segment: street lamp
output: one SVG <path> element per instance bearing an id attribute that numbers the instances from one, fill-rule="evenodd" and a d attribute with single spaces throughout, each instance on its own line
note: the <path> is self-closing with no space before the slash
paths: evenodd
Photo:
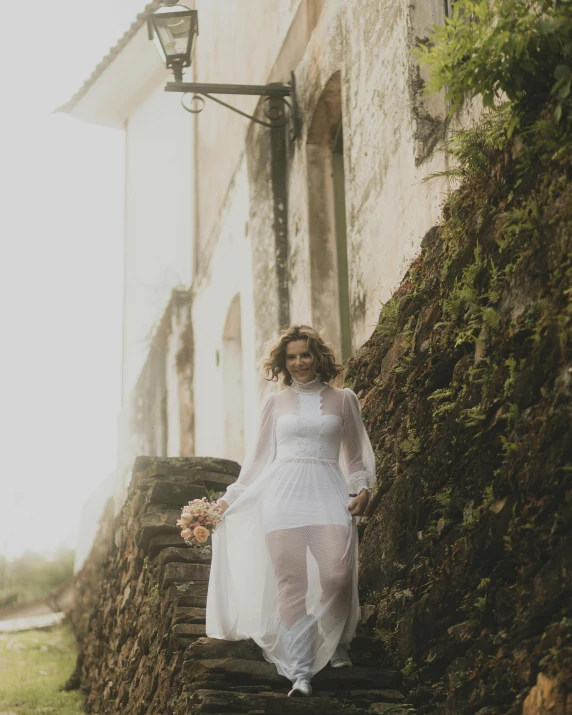
<path id="1" fill-rule="evenodd" d="M 198 12 L 177 4 L 177 0 L 166 0 L 155 12 L 148 15 L 149 38 L 154 40 L 157 49 L 168 69 L 172 69 L 177 82 L 182 82 L 183 67 L 190 67 L 193 53 L 195 40 L 198 33 Z"/>
<path id="2" fill-rule="evenodd" d="M 167 68 L 173 71 L 175 81 L 166 83 L 165 91 L 182 93 L 181 103 L 185 110 L 194 114 L 200 113 L 205 107 L 205 97 L 263 126 L 270 128 L 279 128 L 290 124 L 290 137 L 294 140 L 298 135 L 299 125 L 296 100 L 295 79 L 292 71 L 290 84 L 274 83 L 267 85 L 250 85 L 187 83 L 182 81 L 183 68 L 190 67 L 196 38 L 198 34 L 198 12 L 177 4 L 179 0 L 163 0 L 162 4 L 153 12 L 148 13 L 147 18 L 150 39 L 154 40 L 158 51 Z M 248 114 L 214 96 L 214 94 L 235 95 L 252 95 L 264 97 L 263 107 L 266 120 Z M 187 94 L 192 94 L 189 107 L 184 101 Z"/>

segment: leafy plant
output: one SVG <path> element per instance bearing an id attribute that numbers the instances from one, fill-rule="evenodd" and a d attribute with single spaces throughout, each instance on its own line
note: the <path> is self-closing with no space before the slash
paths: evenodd
<path id="1" fill-rule="evenodd" d="M 480 404 L 473 407 L 466 409 L 462 410 L 460 414 L 460 419 L 466 427 L 474 427 L 479 425 L 486 419 L 486 415 L 483 411 L 482 407 Z"/>
<path id="2" fill-rule="evenodd" d="M 379 322 L 377 328 L 378 333 L 384 338 L 388 340 L 393 340 L 401 332 L 401 328 L 399 318 L 399 302 L 398 298 L 394 296 L 388 302 L 384 304 L 382 314 Z"/>
<path id="3" fill-rule="evenodd" d="M 400 442 L 399 446 L 405 455 L 405 459 L 408 460 L 412 459 L 413 457 L 421 451 L 422 446 L 421 439 L 415 435 L 415 431 L 413 429 L 409 429 L 407 438 L 406 438 Z"/>
<path id="4" fill-rule="evenodd" d="M 452 16 L 447 18 L 444 25 L 433 27 L 429 43 L 418 46 L 416 53 L 420 60 L 431 68 L 431 79 L 427 87 L 427 93 L 444 90 L 452 114 L 468 99 L 481 95 L 485 107 L 494 107 L 495 103 L 506 99 L 514 113 L 507 120 L 506 126 L 509 136 L 521 123 L 522 119 L 536 116 L 543 105 L 551 99 L 554 104 L 554 118 L 559 122 L 563 111 L 563 104 L 570 94 L 572 79 L 572 0 L 504 0 L 498 3 L 491 0 L 457 0 L 454 5 Z"/>
<path id="5" fill-rule="evenodd" d="M 159 585 L 155 584 L 151 591 L 150 595 L 147 598 L 147 602 L 152 606 L 156 605 L 159 601 L 160 600 L 160 596 Z"/>
<path id="6" fill-rule="evenodd" d="M 413 657 L 409 657 L 401 671 L 401 672 L 405 686 L 412 687 L 417 683 L 418 679 L 418 669 Z"/>

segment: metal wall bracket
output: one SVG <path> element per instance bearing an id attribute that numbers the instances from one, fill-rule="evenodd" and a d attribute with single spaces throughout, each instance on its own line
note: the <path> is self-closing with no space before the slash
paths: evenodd
<path id="1" fill-rule="evenodd" d="M 291 141 L 299 136 L 299 120 L 296 93 L 295 75 L 292 71 L 290 84 L 273 83 L 268 85 L 246 85 L 167 82 L 164 91 L 182 93 L 181 104 L 186 111 L 195 114 L 202 112 L 205 106 L 205 97 L 265 127 L 273 129 L 289 125 Z M 248 95 L 265 97 L 262 106 L 265 119 L 250 115 L 214 96 L 215 95 Z M 191 95 L 189 104 L 184 103 L 186 95 Z"/>

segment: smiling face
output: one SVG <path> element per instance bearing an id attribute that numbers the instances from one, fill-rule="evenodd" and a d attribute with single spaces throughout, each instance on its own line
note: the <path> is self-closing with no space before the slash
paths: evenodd
<path id="1" fill-rule="evenodd" d="M 308 341 L 302 339 L 289 342 L 286 346 L 285 357 L 286 368 L 292 377 L 300 383 L 306 383 L 311 381 L 316 377 L 315 360 L 313 356 L 308 352 Z"/>

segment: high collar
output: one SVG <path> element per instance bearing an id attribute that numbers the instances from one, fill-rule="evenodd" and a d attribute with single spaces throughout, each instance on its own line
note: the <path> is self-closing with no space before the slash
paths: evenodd
<path id="1" fill-rule="evenodd" d="M 292 381 L 291 389 L 295 392 L 303 394 L 314 394 L 319 393 L 328 386 L 322 382 L 318 376 L 311 381 L 304 383 L 299 382 L 294 378 L 292 378 L 293 382 Z"/>

